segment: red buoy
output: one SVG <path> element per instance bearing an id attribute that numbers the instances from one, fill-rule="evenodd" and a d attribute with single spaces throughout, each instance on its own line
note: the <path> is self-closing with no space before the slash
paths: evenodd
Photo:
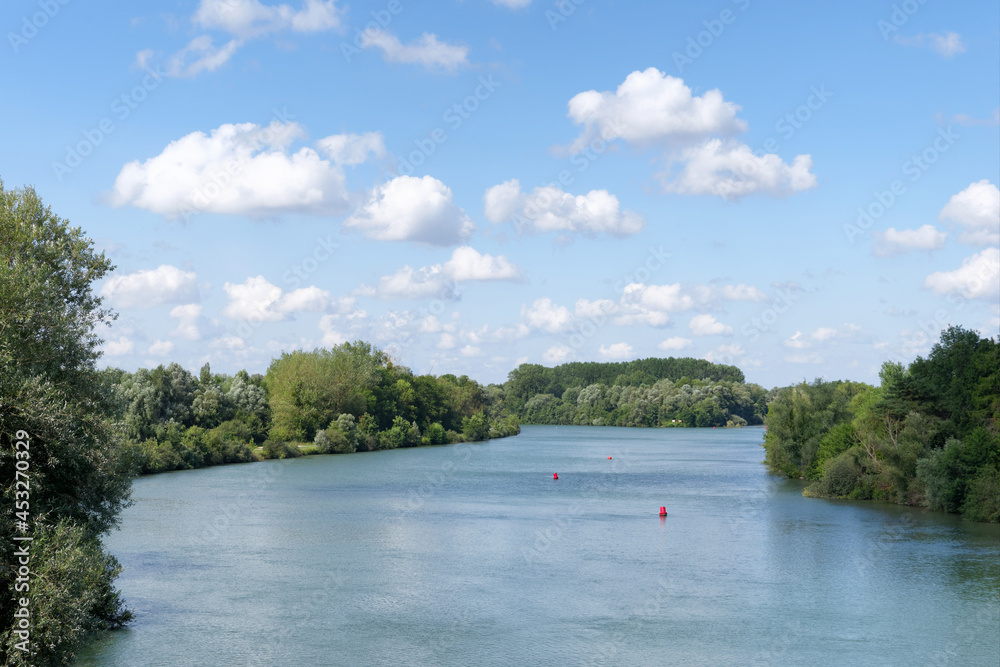
<path id="1" fill-rule="evenodd" d="M 559 478 L 557 473 L 554 473 L 553 475 L 553 479 L 556 480 L 560 479 Z"/>
<path id="2" fill-rule="evenodd" d="M 660 509 L 660 516 L 663 517 L 667 516 L 667 512 L 664 505 Z"/>
<path id="3" fill-rule="evenodd" d="M 608 460 L 612 460 L 612 457 L 610 456 L 606 458 L 608 458 Z"/>

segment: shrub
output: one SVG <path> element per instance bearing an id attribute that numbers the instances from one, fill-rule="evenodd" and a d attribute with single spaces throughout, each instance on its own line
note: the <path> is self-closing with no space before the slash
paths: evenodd
<path id="1" fill-rule="evenodd" d="M 270 439 L 265 441 L 262 447 L 263 455 L 265 459 L 277 459 L 294 458 L 302 455 L 298 448 L 284 441 Z"/>

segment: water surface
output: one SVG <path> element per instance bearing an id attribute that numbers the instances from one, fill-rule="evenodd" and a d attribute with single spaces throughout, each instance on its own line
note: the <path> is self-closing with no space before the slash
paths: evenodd
<path id="1" fill-rule="evenodd" d="M 78 665 L 589 665 L 997 665 L 1000 661 L 1000 526 L 965 523 L 953 516 L 883 504 L 836 502 L 801 497 L 801 483 L 770 477 L 762 463 L 762 430 L 601 428 L 526 426 L 518 437 L 482 443 L 257 463 L 158 475 L 136 480 L 133 505 L 106 544 L 126 568 L 118 582 L 137 619 L 127 630 L 109 634 L 86 652 Z"/>

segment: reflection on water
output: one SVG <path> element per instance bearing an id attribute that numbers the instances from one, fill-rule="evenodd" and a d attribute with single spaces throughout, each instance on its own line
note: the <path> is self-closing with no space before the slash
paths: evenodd
<path id="1" fill-rule="evenodd" d="M 635 665 L 804 664 L 997 665 L 1000 658 L 1000 527 L 965 523 L 956 517 L 901 507 L 802 498 L 800 483 L 773 478 L 762 465 L 761 430 L 627 429 L 586 427 L 525 427 L 520 437 L 473 445 L 426 448 L 213 468 L 140 479 L 122 528 L 106 541 L 126 568 L 119 582 L 137 620 L 128 630 L 108 635 L 89 649 L 79 665 L 442 665 L 622 664 Z"/>

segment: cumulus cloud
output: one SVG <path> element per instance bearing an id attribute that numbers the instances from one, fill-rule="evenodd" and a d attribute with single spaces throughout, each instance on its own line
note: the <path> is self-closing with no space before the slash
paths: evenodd
<path id="1" fill-rule="evenodd" d="M 134 348 L 134 343 L 125 336 L 121 336 L 116 340 L 109 340 L 104 343 L 103 348 L 104 355 L 112 356 L 122 356 L 131 353 Z"/>
<path id="2" fill-rule="evenodd" d="M 392 274 L 383 276 L 375 287 L 362 286 L 358 291 L 359 294 L 387 299 L 404 298 L 414 299 L 445 295 L 452 290 L 454 283 L 468 281 L 520 281 L 523 274 L 522 270 L 502 255 L 498 256 L 482 254 L 467 245 L 455 249 L 447 262 L 417 269 L 406 266 Z"/>
<path id="3" fill-rule="evenodd" d="M 209 34 L 198 35 L 180 50 L 167 59 L 166 74 L 173 77 L 191 77 L 203 72 L 216 70 L 224 64 L 248 41 L 284 31 L 310 33 L 341 28 L 343 13 L 334 0 L 306 0 L 299 10 L 286 4 L 266 5 L 256 0 L 202 0 L 192 19 L 194 25 L 205 30 L 216 30 L 228 33 L 233 38 L 217 48 Z M 147 49 L 137 53 L 137 61 L 144 65 L 151 59 L 151 51 Z"/>
<path id="4" fill-rule="evenodd" d="M 198 340 L 202 337 L 200 328 L 201 322 L 202 305 L 197 304 L 187 304 L 174 307 L 170 312 L 170 317 L 174 318 L 178 320 L 177 328 L 171 331 L 171 335 L 189 340 Z"/>
<path id="5" fill-rule="evenodd" d="M 724 99 L 720 90 L 711 90 L 697 97 L 681 79 L 651 68 L 630 73 L 615 92 L 591 90 L 574 96 L 569 103 L 569 118 L 584 129 L 570 147 L 571 152 L 580 152 L 593 142 L 620 139 L 638 148 L 655 147 L 662 151 L 667 168 L 659 176 L 666 191 L 684 194 L 711 195 L 731 200 L 758 193 L 779 197 L 814 187 L 817 181 L 811 172 L 812 160 L 809 155 L 798 155 L 790 166 L 774 154 L 756 154 L 745 144 L 738 142 L 734 137 L 748 129 L 747 123 L 737 116 L 741 106 Z"/>
<path id="6" fill-rule="evenodd" d="M 730 364 L 735 364 L 738 359 L 746 354 L 746 352 L 742 345 L 737 343 L 726 345 L 721 345 L 717 348 L 705 354 L 704 359 L 713 363 Z"/>
<path id="7" fill-rule="evenodd" d="M 572 358 L 572 352 L 569 347 L 557 345 L 550 348 L 543 354 L 543 359 L 546 363 L 556 365 L 564 363 Z"/>
<path id="8" fill-rule="evenodd" d="M 370 156 L 377 158 L 385 157 L 386 151 L 383 135 L 379 132 L 368 132 L 363 134 L 349 134 L 333 135 L 316 141 L 317 147 L 326 154 L 338 165 L 354 166 L 366 162 Z"/>
<path id="9" fill-rule="evenodd" d="M 891 227 L 882 233 L 876 233 L 874 252 L 876 256 L 887 256 L 905 253 L 914 250 L 935 250 L 944 247 L 947 234 L 940 232 L 933 226 L 928 224 L 914 230 L 897 230 Z"/>
<path id="10" fill-rule="evenodd" d="M 680 337 L 672 337 L 660 342 L 657 346 L 659 349 L 667 351 L 672 350 L 678 350 L 676 351 L 687 349 L 694 345 L 691 339 Z"/>
<path id="11" fill-rule="evenodd" d="M 924 286 L 937 294 L 954 293 L 968 299 L 996 299 L 1000 292 L 1000 248 L 988 248 L 964 260 L 960 268 L 949 272 L 935 272 L 925 279 Z"/>
<path id="12" fill-rule="evenodd" d="M 440 40 L 433 33 L 423 33 L 419 39 L 404 44 L 393 34 L 384 30 L 373 30 L 363 32 L 361 44 L 363 48 L 375 47 L 381 50 L 386 61 L 392 63 L 415 64 L 432 71 L 442 71 L 453 72 L 461 66 L 468 64 L 468 47 L 449 44 Z"/>
<path id="13" fill-rule="evenodd" d="M 988 180 L 984 179 L 971 185 L 951 198 L 939 213 L 939 220 L 950 220 L 964 229 L 960 238 L 962 242 L 974 245 L 1000 244 L 1000 189 Z"/>
<path id="14" fill-rule="evenodd" d="M 900 45 L 931 49 L 946 58 L 950 58 L 959 53 L 964 53 L 966 49 L 961 37 L 958 33 L 949 31 L 942 34 L 930 33 L 917 35 L 910 37 L 896 35 L 893 40 Z"/>
<path id="15" fill-rule="evenodd" d="M 527 7 L 531 4 L 532 0 L 491 0 L 492 3 L 496 5 L 506 7 L 510 9 L 519 9 Z"/>
<path id="16" fill-rule="evenodd" d="M 284 30 L 290 30 L 304 33 L 335 29 L 341 26 L 342 10 L 337 8 L 336 1 L 306 0 L 298 11 L 286 4 L 276 5 L 266 5 L 256 0 L 202 0 L 192 19 L 196 25 L 205 29 L 218 29 L 244 39 L 259 37 Z"/>
<path id="17" fill-rule="evenodd" d="M 454 205 L 452 192 L 444 183 L 430 176 L 421 177 L 399 176 L 375 188 L 368 201 L 362 206 L 344 223 L 345 227 L 357 229 L 368 238 L 385 241 L 409 241 L 435 245 L 451 245 L 467 239 L 474 230 L 474 225 L 462 209 Z"/>
<path id="18" fill-rule="evenodd" d="M 138 271 L 134 273 L 110 277 L 102 286 L 101 295 L 108 298 L 118 307 L 152 307 L 165 304 L 197 301 L 199 297 L 196 282 L 196 273 L 187 272 L 171 265 L 162 265 L 155 269 Z"/>
<path id="19" fill-rule="evenodd" d="M 340 165 L 324 159 L 309 146 L 291 153 L 290 144 L 306 135 L 297 123 L 274 120 L 267 128 L 251 123 L 221 125 L 209 134 L 194 132 L 172 142 L 158 155 L 143 162 L 136 160 L 125 165 L 117 176 L 110 198 L 113 206 L 131 205 L 172 218 L 202 212 L 260 217 L 292 212 L 320 215 L 342 214 L 348 205 L 344 173 Z M 358 160 L 358 153 L 350 138 L 357 135 L 337 135 L 319 141 L 324 151 L 331 153 L 339 140 L 353 151 L 347 159 Z M 345 153 L 341 152 L 336 157 L 344 159 Z"/>
<path id="20" fill-rule="evenodd" d="M 481 348 L 471 345 L 466 345 L 460 349 L 459 353 L 465 357 L 474 357 L 481 356 L 482 352 Z"/>
<path id="21" fill-rule="evenodd" d="M 286 294 L 281 288 L 272 284 L 262 276 L 250 277 L 242 284 L 225 283 L 223 288 L 230 300 L 221 312 L 230 319 L 252 322 L 270 322 L 286 320 L 296 312 L 323 312 L 330 302 L 330 293 L 313 286 L 298 289 Z"/>
<path id="22" fill-rule="evenodd" d="M 618 360 L 626 359 L 632 356 L 633 349 L 631 345 L 623 342 L 615 343 L 608 346 L 601 345 L 599 349 L 599 353 L 603 358 Z"/>
<path id="23" fill-rule="evenodd" d="M 719 89 L 711 90 L 700 96 L 693 95 L 691 90 L 681 79 L 667 75 L 652 67 L 642 71 L 633 71 L 615 92 L 590 90 L 576 95 L 568 102 L 568 116 L 575 123 L 584 127 L 581 135 L 573 142 L 572 150 L 577 153 L 598 137 L 608 141 L 620 138 L 631 144 L 676 146 L 694 143 L 709 135 L 735 135 L 748 129 L 746 122 L 736 117 L 740 107 L 734 103 L 725 101 Z"/>
<path id="24" fill-rule="evenodd" d="M 166 356 L 172 352 L 174 348 L 174 343 L 170 341 L 157 340 L 151 344 L 147 350 L 148 354 L 161 357 Z"/>
<path id="25" fill-rule="evenodd" d="M 484 197 L 484 214 L 493 224 L 508 221 L 516 215 L 521 224 L 533 232 L 543 233 L 552 231 L 591 234 L 604 233 L 617 236 L 628 236 L 641 231 L 646 224 L 642 216 L 629 210 L 621 210 L 619 199 L 605 190 L 593 190 L 585 195 L 572 195 L 552 186 L 537 187 L 530 193 L 521 193 L 519 180 L 514 179 L 488 189 Z"/>
<path id="26" fill-rule="evenodd" d="M 522 322 L 532 329 L 539 329 L 551 333 L 556 333 L 568 331 L 572 325 L 573 317 L 567 307 L 555 305 L 550 298 L 539 298 L 529 307 L 522 307 Z"/>
<path id="27" fill-rule="evenodd" d="M 665 190 L 682 194 L 709 195 L 717 196 L 727 200 L 737 200 L 750 194 L 765 193 L 773 197 L 781 197 L 814 187 L 816 183 L 815 175 L 810 172 L 812 161 L 810 155 L 798 155 L 791 165 L 785 163 L 775 154 L 757 155 L 745 144 L 730 140 L 712 139 L 698 146 L 682 150 L 679 158 L 680 168 L 678 173 L 666 172 L 660 174 Z"/>
<path id="28" fill-rule="evenodd" d="M 322 333 L 321 341 L 323 346 L 328 347 L 332 347 L 347 342 L 348 338 L 337 326 L 336 317 L 333 315 L 324 315 L 320 320 L 318 326 Z"/>
<path id="29" fill-rule="evenodd" d="M 709 314 L 701 314 L 693 317 L 689 323 L 689 327 L 694 335 L 732 335 L 734 331 L 732 327 L 717 321 L 713 315 Z"/>

